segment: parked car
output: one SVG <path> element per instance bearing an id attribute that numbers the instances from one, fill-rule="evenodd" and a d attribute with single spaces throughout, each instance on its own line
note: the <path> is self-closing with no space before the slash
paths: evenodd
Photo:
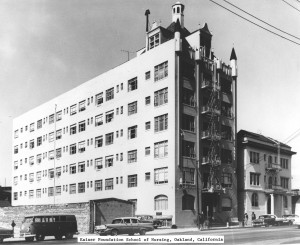
<path id="1" fill-rule="evenodd" d="M 299 230 L 300 228 L 300 217 L 298 217 L 300 216 L 296 217 L 293 223 L 293 224 L 298 226 Z"/>
<path id="2" fill-rule="evenodd" d="M 141 235 L 145 235 L 147 231 L 151 231 L 154 230 L 153 224 L 148 222 L 141 222 L 138 218 L 134 217 L 120 217 L 122 218 L 117 218 L 113 220 L 111 224 L 102 225 L 98 226 L 95 227 L 95 232 L 99 234 L 100 235 L 110 235 L 115 236 L 119 234 L 124 234 L 135 235 L 133 234 L 138 233 Z"/>
<path id="3" fill-rule="evenodd" d="M 43 241 L 46 236 L 54 236 L 57 240 L 61 240 L 64 235 L 68 239 L 72 239 L 74 234 L 78 234 L 77 223 L 75 215 L 65 214 L 38 214 L 34 215 L 30 215 L 25 217 L 22 224 L 20 231 L 20 237 L 24 237 L 26 241 L 33 241 L 35 237 L 37 241 Z"/>
<path id="4" fill-rule="evenodd" d="M 295 214 L 289 214 L 281 216 L 285 219 L 284 223 L 288 223 L 286 224 L 290 225 L 294 224 L 296 218 L 299 218 L 299 216 Z"/>
<path id="5" fill-rule="evenodd" d="M 157 228 L 161 226 L 162 226 L 162 221 L 158 219 L 153 217 L 152 215 L 147 215 L 142 214 L 134 216 L 139 219 L 140 222 L 147 223 L 152 223 L 154 228 L 156 229 Z"/>
<path id="6" fill-rule="evenodd" d="M 0 227 L 0 243 L 2 243 L 4 239 L 14 237 L 14 233 L 13 229 L 9 229 Z"/>
<path id="7" fill-rule="evenodd" d="M 258 218 L 258 219 L 253 220 L 252 223 L 254 227 L 257 226 L 263 226 L 267 227 L 271 225 L 283 225 L 285 219 L 283 218 L 279 218 L 275 215 L 265 214 L 267 215 L 260 215 Z"/>

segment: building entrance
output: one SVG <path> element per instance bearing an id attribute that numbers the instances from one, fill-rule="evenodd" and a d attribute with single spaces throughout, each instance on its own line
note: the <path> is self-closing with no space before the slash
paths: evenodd
<path id="1" fill-rule="evenodd" d="M 272 197 L 268 196 L 267 205 L 267 214 L 271 214 L 271 198 Z"/>
<path id="2" fill-rule="evenodd" d="M 202 211 L 206 218 L 210 220 L 210 221 L 216 219 L 215 214 L 216 213 L 219 196 L 217 193 L 202 193 Z"/>

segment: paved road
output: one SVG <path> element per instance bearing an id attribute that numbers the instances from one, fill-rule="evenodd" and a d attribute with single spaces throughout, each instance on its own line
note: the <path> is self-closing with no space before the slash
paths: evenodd
<path id="1" fill-rule="evenodd" d="M 156 234 L 154 235 L 167 238 L 168 236 L 187 235 L 201 235 L 224 236 L 225 240 L 225 244 L 255 244 L 271 245 L 282 244 L 300 244 L 300 230 L 295 226 L 282 226 L 278 227 L 277 226 L 273 227 L 268 227 L 248 228 L 226 229 L 214 230 L 196 231 L 191 230 L 187 231 L 181 230 L 172 230 L 164 232 L 164 234 Z M 41 242 L 26 242 L 22 240 L 9 239 L 4 241 L 4 245 L 7 244 L 22 244 L 27 245 L 36 244 L 46 244 L 44 245 L 53 244 L 73 244 L 77 243 L 77 238 L 66 240 L 64 239 L 60 241 L 54 239 L 54 237 L 48 237 L 45 241 Z M 107 243 L 85 243 L 78 243 L 82 245 L 101 244 L 109 244 Z M 137 235 L 134 237 L 139 238 L 139 236 Z M 148 235 L 153 235 L 149 233 Z"/>

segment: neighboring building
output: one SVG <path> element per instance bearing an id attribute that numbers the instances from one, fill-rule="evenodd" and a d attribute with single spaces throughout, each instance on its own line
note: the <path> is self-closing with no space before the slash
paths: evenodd
<path id="1" fill-rule="evenodd" d="M 11 192 L 12 188 L 7 186 L 3 187 L 4 186 L 0 186 L 0 207 L 4 207 L 11 206 Z"/>
<path id="2" fill-rule="evenodd" d="M 155 22 L 148 31 L 148 10 L 147 14 L 146 45 L 137 54 L 135 58 L 89 81 L 14 119 L 13 154 L 13 206 L 88 202 L 95 199 L 116 198 L 135 202 L 136 213 L 155 215 L 168 220 L 168 224 L 175 224 L 179 226 L 194 226 L 197 222 L 197 213 L 201 211 L 218 221 L 225 222 L 231 217 L 237 217 L 236 177 L 234 173 L 236 166 L 235 154 L 236 116 L 236 89 L 237 67 L 234 49 L 231 54 L 231 67 L 218 60 L 211 50 L 211 34 L 206 24 L 201 28 L 191 33 L 184 27 L 184 5 L 177 3 L 172 6 L 172 22 L 166 29 Z"/>
<path id="3" fill-rule="evenodd" d="M 258 134 L 253 133 L 243 130 L 238 132 L 238 170 L 239 218 L 242 219 L 244 213 L 248 213 L 250 221 L 252 212 L 256 213 L 256 217 L 263 214 L 274 214 L 280 217 L 284 214 L 292 214 L 292 200 L 291 181 L 292 177 L 291 172 L 291 163 L 292 155 L 296 154 L 296 152 L 291 151 L 291 147 L 274 139 Z"/>

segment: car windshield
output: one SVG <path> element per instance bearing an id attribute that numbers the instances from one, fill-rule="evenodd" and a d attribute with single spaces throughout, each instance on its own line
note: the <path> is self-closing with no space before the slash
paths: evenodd
<path id="1" fill-rule="evenodd" d="M 112 224 L 117 224 L 122 223 L 122 219 L 116 219 L 112 221 Z"/>

